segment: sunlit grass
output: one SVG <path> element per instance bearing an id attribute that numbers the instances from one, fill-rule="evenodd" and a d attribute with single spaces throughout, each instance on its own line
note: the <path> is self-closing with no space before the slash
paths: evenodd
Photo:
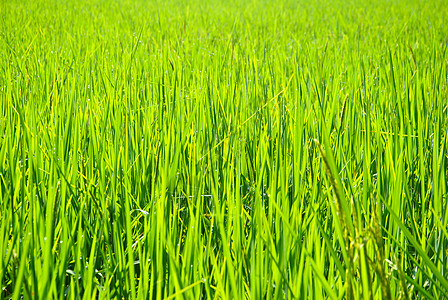
<path id="1" fill-rule="evenodd" d="M 21 1 L 5 0 L 0 5 L 0 298 L 198 299 L 202 298 L 303 299 L 384 299 L 448 299 L 448 225 L 446 136 L 448 127 L 447 10 L 444 1 L 302 1 L 158 1 Z"/>

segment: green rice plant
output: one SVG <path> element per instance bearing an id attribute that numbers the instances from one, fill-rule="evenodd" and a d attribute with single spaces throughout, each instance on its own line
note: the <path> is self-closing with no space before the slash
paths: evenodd
<path id="1" fill-rule="evenodd" d="M 4 0 L 0 6 L 0 298 L 139 299 L 448 299 L 448 237 L 447 172 L 448 94 L 446 5 L 444 1 L 293 1 L 289 0 L 223 1 L 138 1 Z"/>

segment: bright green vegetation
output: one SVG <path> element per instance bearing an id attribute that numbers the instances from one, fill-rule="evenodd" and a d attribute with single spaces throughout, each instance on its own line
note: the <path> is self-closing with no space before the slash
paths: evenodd
<path id="1" fill-rule="evenodd" d="M 114 1 L 1 1 L 0 7 L 0 298 L 135 298 L 333 299 L 448 298 L 447 102 L 448 14 L 444 1 L 306 1 Z"/>

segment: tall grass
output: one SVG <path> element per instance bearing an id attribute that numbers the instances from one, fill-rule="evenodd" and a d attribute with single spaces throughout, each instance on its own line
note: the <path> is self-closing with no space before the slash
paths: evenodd
<path id="1" fill-rule="evenodd" d="M 444 1 L 288 1 L 102 1 L 21 1 L 5 0 L 0 5 L 0 270 L 1 298 L 79 298 L 172 299 L 229 298 L 276 299 L 280 298 L 381 299 L 448 298 L 447 108 L 448 96 L 447 11 Z"/>

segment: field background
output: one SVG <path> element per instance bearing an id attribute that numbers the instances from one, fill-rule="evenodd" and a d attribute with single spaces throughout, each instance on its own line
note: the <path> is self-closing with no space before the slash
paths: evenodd
<path id="1" fill-rule="evenodd" d="M 0 298 L 64 298 L 245 299 L 326 299 L 439 299 L 448 298 L 447 107 L 447 67 L 448 11 L 446 1 L 325 1 L 197 1 L 99 1 L 23 1 L 2 0 L 0 6 Z"/>

